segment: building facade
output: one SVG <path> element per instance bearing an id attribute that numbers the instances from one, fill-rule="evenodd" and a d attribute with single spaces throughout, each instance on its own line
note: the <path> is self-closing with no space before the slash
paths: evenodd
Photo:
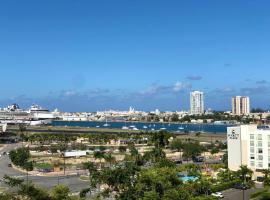
<path id="1" fill-rule="evenodd" d="M 204 93 L 199 91 L 194 91 L 190 93 L 190 114 L 197 115 L 203 114 L 204 112 Z"/>
<path id="2" fill-rule="evenodd" d="M 270 128 L 258 128 L 257 125 L 243 125 L 235 127 L 229 127 L 227 130 L 228 157 L 228 165 L 229 169 L 234 171 L 238 170 L 241 165 L 246 165 L 253 170 L 254 174 L 254 178 L 256 179 L 263 176 L 261 172 L 264 169 L 270 169 Z"/>
<path id="3" fill-rule="evenodd" d="M 237 96 L 232 98 L 232 114 L 237 115 L 246 115 L 250 113 L 250 102 L 249 97 L 248 97 Z"/>

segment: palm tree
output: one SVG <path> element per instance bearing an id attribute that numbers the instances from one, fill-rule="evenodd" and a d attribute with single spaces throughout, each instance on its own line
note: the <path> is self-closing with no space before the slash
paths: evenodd
<path id="1" fill-rule="evenodd" d="M 180 154 L 180 158 L 182 161 L 182 153 L 184 145 L 181 139 L 177 139 L 173 141 L 171 145 L 171 149 L 176 149 Z"/>
<path id="2" fill-rule="evenodd" d="M 264 169 L 262 173 L 264 174 L 264 186 L 270 186 L 270 176 L 269 178 L 270 173 L 270 169 Z"/>
<path id="3" fill-rule="evenodd" d="M 108 162 L 110 167 L 112 166 L 110 165 L 116 161 L 116 160 L 114 156 L 113 157 L 111 153 L 110 153 L 106 155 L 104 155 L 104 158 L 107 163 Z"/>
<path id="4" fill-rule="evenodd" d="M 248 181 L 249 178 L 250 180 L 253 174 L 253 171 L 250 169 L 245 165 L 241 165 L 239 171 L 238 169 L 237 173 L 239 177 L 241 181 L 242 180 L 243 185 L 247 185 L 245 184 L 250 183 L 252 182 Z"/>
<path id="5" fill-rule="evenodd" d="M 99 160 L 100 167 L 101 169 L 101 161 L 104 157 L 104 153 L 100 151 L 96 151 L 95 153 L 94 151 L 94 158 Z"/>

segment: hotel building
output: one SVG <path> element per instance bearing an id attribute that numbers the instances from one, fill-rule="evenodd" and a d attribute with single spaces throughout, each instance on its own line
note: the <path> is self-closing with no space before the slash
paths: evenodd
<path id="1" fill-rule="evenodd" d="M 248 97 L 237 96 L 232 98 L 232 114 L 237 115 L 245 115 L 250 113 L 250 102 L 249 97 Z"/>
<path id="2" fill-rule="evenodd" d="M 264 169 L 270 168 L 270 128 L 258 128 L 257 125 L 241 125 L 234 127 L 228 127 L 227 130 L 228 155 L 228 165 L 229 169 L 234 171 L 238 170 L 241 165 L 246 165 L 253 170 L 254 174 L 254 179 L 256 179 L 263 176 L 261 172 Z"/>
<path id="3" fill-rule="evenodd" d="M 194 91 L 190 93 L 190 114 L 195 115 L 199 115 L 204 113 L 204 96 L 203 92 L 198 91 Z"/>

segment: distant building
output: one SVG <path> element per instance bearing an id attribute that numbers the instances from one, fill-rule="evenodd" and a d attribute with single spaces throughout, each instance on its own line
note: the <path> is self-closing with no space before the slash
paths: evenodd
<path id="1" fill-rule="evenodd" d="M 250 102 L 249 97 L 248 97 L 237 96 L 232 98 L 232 114 L 237 115 L 246 115 L 250 113 Z"/>
<path id="2" fill-rule="evenodd" d="M 190 93 L 190 114 L 195 115 L 199 115 L 204 113 L 204 93 L 199 91 L 194 91 Z"/>
<path id="3" fill-rule="evenodd" d="M 265 127 L 263 128 L 258 128 L 257 125 L 240 125 L 242 126 L 230 127 L 227 130 L 228 157 L 228 165 L 229 169 L 234 171 L 238 170 L 241 165 L 246 165 L 253 170 L 254 174 L 253 178 L 257 179 L 263 177 L 262 170 L 270 168 L 270 129 Z"/>

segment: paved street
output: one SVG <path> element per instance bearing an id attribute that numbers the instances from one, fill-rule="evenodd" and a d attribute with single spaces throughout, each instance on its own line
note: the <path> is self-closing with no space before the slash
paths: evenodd
<path id="1" fill-rule="evenodd" d="M 51 177 L 33 176 L 29 176 L 29 180 L 38 185 L 44 188 L 50 189 L 57 185 L 59 181 L 59 184 L 64 184 L 69 186 L 71 191 L 74 192 L 78 192 L 82 189 L 87 187 L 88 183 L 79 179 L 79 177 L 75 176 L 71 176 L 67 177 L 63 176 L 57 177 Z M 0 158 L 0 179 L 2 179 L 5 174 L 10 176 L 14 176 L 26 179 L 26 173 L 23 173 L 12 168 L 13 167 L 8 167 L 8 164 L 11 163 L 11 162 L 8 155 L 3 155 L 2 156 L 3 152 L 8 152 L 13 149 L 17 148 L 21 144 L 7 144 L 1 151 L 0 149 L 0 154 L 2 155 Z M 2 182 L 0 185 L 1 186 Z"/>
<path id="2" fill-rule="evenodd" d="M 253 189 L 245 190 L 244 193 L 244 197 L 246 198 L 243 198 L 243 191 L 241 190 L 234 189 L 230 189 L 228 190 L 224 192 L 223 191 L 224 197 L 224 199 L 227 200 L 248 200 L 250 195 L 251 194 L 256 192 L 260 190 L 261 189 Z"/>

